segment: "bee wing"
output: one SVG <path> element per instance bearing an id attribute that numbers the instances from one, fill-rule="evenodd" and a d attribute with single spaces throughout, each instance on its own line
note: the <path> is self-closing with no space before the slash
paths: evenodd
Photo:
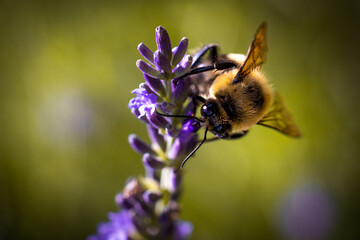
<path id="1" fill-rule="evenodd" d="M 295 137 L 300 137 L 301 133 L 294 121 L 291 114 L 287 108 L 286 108 L 282 99 L 279 94 L 275 91 L 274 101 L 271 107 L 269 112 L 265 115 L 263 119 L 258 122 L 257 124 L 271 128 L 272 128 L 290 136 Z"/>
<path id="2" fill-rule="evenodd" d="M 259 28 L 256 33 L 254 38 L 250 46 L 245 60 L 241 66 L 240 67 L 239 71 L 236 76 L 234 82 L 241 80 L 240 81 L 245 77 L 252 71 L 258 67 L 259 67 L 264 63 L 266 59 L 267 45 L 266 39 L 267 23 L 263 23 Z"/>

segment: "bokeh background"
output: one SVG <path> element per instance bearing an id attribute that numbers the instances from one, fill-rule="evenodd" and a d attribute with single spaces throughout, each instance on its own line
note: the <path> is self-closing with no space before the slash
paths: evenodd
<path id="1" fill-rule="evenodd" d="M 190 48 L 197 48 L 208 43 L 219 43 L 224 53 L 232 52 L 245 53 L 258 26 L 265 20 L 269 23 L 269 51 L 268 60 L 263 69 L 274 85 L 282 94 L 303 133 L 303 138 L 295 140 L 260 126 L 255 126 L 247 137 L 237 141 L 221 141 L 205 144 L 187 164 L 182 202 L 182 219 L 193 221 L 194 226 L 193 239 L 360 239 L 359 183 L 360 139 L 359 123 L 360 5 L 355 1 L 262 0 L 246 1 L 140 1 L 33 1 L 1 0 L 0 8 L 0 239 L 82 239 L 95 232 L 97 223 L 107 220 L 107 212 L 117 211 L 113 196 L 122 189 L 127 178 L 143 174 L 141 159 L 128 145 L 127 136 L 133 132 L 146 139 L 146 129 L 126 108 L 132 91 L 143 79 L 134 62 L 141 57 L 136 48 L 141 41 L 155 50 L 154 29 L 160 24 L 167 29 L 175 46 L 184 35 L 190 39 Z"/>

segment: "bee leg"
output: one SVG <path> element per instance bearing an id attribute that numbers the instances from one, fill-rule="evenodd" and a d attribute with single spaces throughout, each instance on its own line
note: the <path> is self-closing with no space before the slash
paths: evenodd
<path id="1" fill-rule="evenodd" d="M 235 67 L 238 65 L 235 62 L 231 61 L 218 61 L 214 63 L 214 65 L 215 69 L 219 70 L 223 70 Z"/>
<path id="2" fill-rule="evenodd" d="M 208 45 L 207 45 L 198 52 L 194 54 L 193 58 L 193 62 L 190 71 L 181 77 L 181 78 L 186 77 L 190 75 L 196 74 L 212 70 L 224 70 L 236 66 L 236 63 L 235 63 L 231 61 L 218 61 L 218 46 L 215 44 L 210 44 Z M 197 65 L 202 62 L 201 61 L 201 60 L 205 54 L 210 51 L 210 53 L 211 65 L 207 66 L 199 67 L 197 69 Z M 180 79 L 180 78 L 174 80 L 174 84 L 177 85 L 177 84 Z"/>
<path id="3" fill-rule="evenodd" d="M 218 50 L 217 52 L 218 46 L 215 44 L 209 44 L 202 48 L 201 50 L 194 54 L 193 58 L 193 62 L 191 68 L 196 68 L 196 67 L 201 61 L 201 60 L 205 54 L 209 51 L 210 51 L 210 58 L 212 61 L 213 64 L 217 59 L 218 55 Z"/>
<path id="4" fill-rule="evenodd" d="M 196 106 L 198 102 L 205 103 L 206 100 L 202 96 L 196 95 L 191 98 L 193 98 L 193 102 L 194 102 Z"/>
<path id="5" fill-rule="evenodd" d="M 190 70 L 190 72 L 189 72 L 183 76 L 186 76 L 191 75 L 204 72 L 216 69 L 214 65 L 208 65 L 210 66 L 206 66 L 197 68 Z"/>
<path id="6" fill-rule="evenodd" d="M 201 67 L 190 70 L 190 71 L 181 77 L 179 78 L 174 79 L 173 82 L 175 85 L 175 87 L 178 83 L 178 82 L 180 79 L 188 76 L 191 75 L 204 72 L 212 70 L 216 69 L 215 68 L 214 64 L 209 66 Z"/>
<path id="7" fill-rule="evenodd" d="M 204 72 L 216 69 L 217 70 L 224 70 L 233 67 L 237 66 L 237 64 L 232 61 L 226 61 L 219 59 L 218 54 L 218 46 L 215 44 L 209 44 L 202 48 L 199 52 L 195 53 L 193 57 L 193 61 L 190 72 L 184 75 L 186 76 Z M 210 55 L 211 65 L 207 66 L 199 67 L 197 67 L 201 61 L 204 56 L 208 51 Z"/>
<path id="8" fill-rule="evenodd" d="M 162 116 L 167 117 L 182 118 L 193 119 L 199 122 L 205 122 L 204 120 L 200 119 L 195 116 L 189 115 L 191 116 L 185 115 L 176 115 L 161 113 L 156 110 L 156 112 L 157 114 Z"/>

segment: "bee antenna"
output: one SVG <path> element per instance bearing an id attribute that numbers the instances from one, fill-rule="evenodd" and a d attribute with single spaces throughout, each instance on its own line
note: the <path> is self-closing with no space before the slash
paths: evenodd
<path id="1" fill-rule="evenodd" d="M 182 170 L 184 166 L 187 161 L 201 146 L 206 140 L 206 136 L 208 131 L 208 128 L 206 128 L 204 133 L 204 137 L 203 139 L 192 151 L 183 161 L 181 165 L 181 168 Z"/>
<path id="2" fill-rule="evenodd" d="M 172 117 L 185 118 L 190 118 L 195 120 L 199 122 L 205 122 L 204 120 L 200 119 L 195 116 L 179 115 L 173 115 L 161 113 L 156 110 L 156 113 L 162 116 L 168 117 Z"/>

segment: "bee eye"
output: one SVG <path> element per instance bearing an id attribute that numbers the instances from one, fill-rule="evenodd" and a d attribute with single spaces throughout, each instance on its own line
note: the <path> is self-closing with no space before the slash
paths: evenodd
<path id="1" fill-rule="evenodd" d="M 217 108 L 215 104 L 216 103 L 208 102 L 210 103 L 206 103 L 202 106 L 201 111 L 201 115 L 206 118 L 209 118 L 214 117 L 216 112 Z"/>
<path id="2" fill-rule="evenodd" d="M 214 127 L 214 130 L 218 133 L 222 133 L 224 129 L 223 125 L 219 125 L 221 124 L 217 125 Z"/>
<path id="3" fill-rule="evenodd" d="M 216 133 L 221 135 L 225 133 L 230 127 L 230 125 L 225 123 L 226 124 L 219 124 L 214 126 L 214 128 L 213 128 Z"/>

